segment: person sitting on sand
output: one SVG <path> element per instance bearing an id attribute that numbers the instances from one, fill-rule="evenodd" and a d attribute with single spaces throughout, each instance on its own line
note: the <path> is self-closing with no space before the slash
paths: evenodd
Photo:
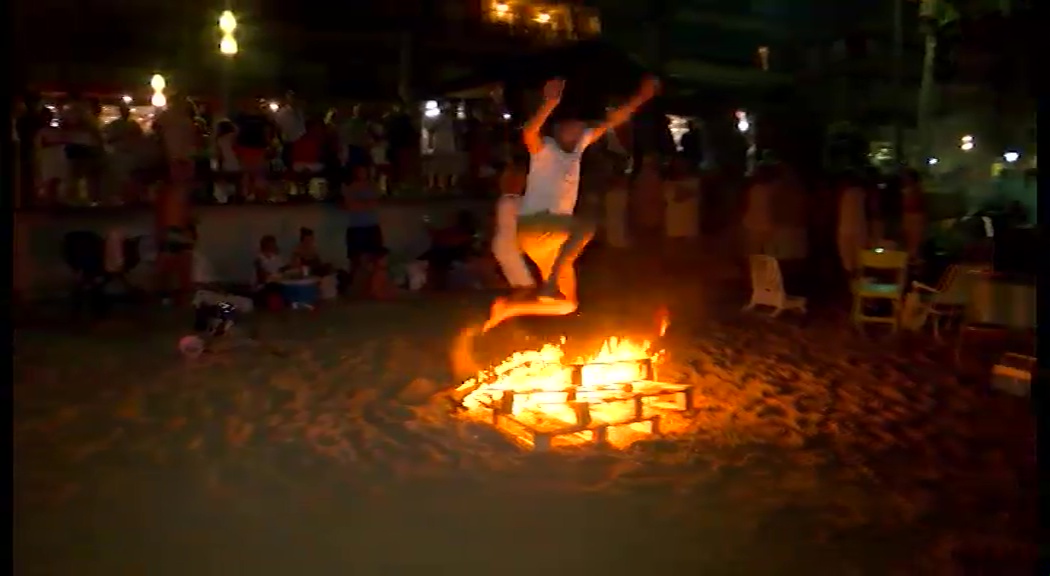
<path id="1" fill-rule="evenodd" d="M 300 229 L 300 241 L 293 252 L 292 259 L 292 265 L 296 266 L 307 267 L 309 275 L 313 276 L 322 277 L 327 276 L 333 273 L 333 266 L 322 261 L 317 246 L 315 232 L 309 228 L 304 227 Z"/>
<path id="2" fill-rule="evenodd" d="M 270 233 L 259 240 L 259 253 L 255 255 L 255 283 L 263 289 L 271 287 L 282 279 L 292 269 L 292 265 L 280 254 L 280 250 L 277 246 L 277 238 Z"/>
<path id="3" fill-rule="evenodd" d="M 560 102 L 565 83 L 561 78 L 548 81 L 543 90 L 544 102 L 534 116 L 523 127 L 523 140 L 530 154 L 530 168 L 516 224 L 519 243 L 524 251 L 536 264 L 544 278 L 537 300 L 513 302 L 507 298 L 497 298 L 491 308 L 490 316 L 482 330 L 487 330 L 512 317 L 524 315 L 566 315 L 576 310 L 578 304 L 576 290 L 575 261 L 594 235 L 594 225 L 573 216 L 579 191 L 579 178 L 583 152 L 592 143 L 600 139 L 608 130 L 626 122 L 636 110 L 656 94 L 659 84 L 656 79 L 646 78 L 637 94 L 621 107 L 610 112 L 604 121 L 595 128 L 588 128 L 583 120 L 565 115 L 554 124 L 552 137 L 541 137 L 541 129 Z"/>

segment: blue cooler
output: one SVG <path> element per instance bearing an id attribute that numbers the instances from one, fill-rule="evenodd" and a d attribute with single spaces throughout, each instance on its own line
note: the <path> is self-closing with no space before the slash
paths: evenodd
<path id="1" fill-rule="evenodd" d="M 282 298 L 288 306 L 300 305 L 307 305 L 312 306 L 316 304 L 320 297 L 319 282 L 318 278 L 304 278 L 306 279 L 284 280 L 280 282 Z"/>

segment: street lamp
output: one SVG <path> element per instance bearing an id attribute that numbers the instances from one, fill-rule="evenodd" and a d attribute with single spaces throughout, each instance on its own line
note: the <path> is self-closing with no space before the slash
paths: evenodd
<path id="1" fill-rule="evenodd" d="M 219 45 L 219 52 L 227 57 L 223 67 L 222 80 L 222 96 L 223 112 L 228 115 L 230 111 L 230 89 L 232 70 L 231 71 L 233 57 L 238 53 L 239 47 L 234 35 L 237 25 L 237 19 L 231 10 L 224 10 L 218 20 L 218 26 L 222 35 Z"/>
<path id="2" fill-rule="evenodd" d="M 150 85 L 153 90 L 153 94 L 151 98 L 151 104 L 156 108 L 163 108 L 167 103 L 166 98 L 163 92 L 166 87 L 166 80 L 161 74 L 154 74 L 151 78 Z"/>
<path id="3" fill-rule="evenodd" d="M 219 47 L 221 53 L 228 56 L 232 56 L 237 54 L 239 49 L 238 44 L 233 34 L 237 26 L 237 21 L 235 16 L 232 11 L 226 10 L 221 15 L 218 21 L 218 25 L 222 35 Z"/>

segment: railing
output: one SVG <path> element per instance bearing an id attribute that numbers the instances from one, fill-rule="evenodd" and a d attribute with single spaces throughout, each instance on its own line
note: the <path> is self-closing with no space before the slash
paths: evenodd
<path id="1" fill-rule="evenodd" d="M 273 205 L 340 202 L 343 170 L 337 165 L 326 165 L 317 170 L 293 170 L 271 167 L 255 181 L 246 180 L 242 173 L 226 173 L 212 169 L 208 160 L 197 161 L 190 185 L 190 202 L 195 205 Z M 49 189 L 43 184 L 19 172 L 21 179 L 15 186 L 20 189 L 15 208 L 23 210 L 56 210 L 151 206 L 162 188 L 168 185 L 161 168 L 138 171 L 130 181 L 121 183 L 112 178 L 111 170 L 105 166 L 100 181 L 79 180 L 74 185 L 64 181 Z M 413 200 L 491 196 L 494 189 L 491 181 L 474 175 L 465 175 L 457 186 L 445 189 L 437 189 L 427 186 L 418 170 L 403 173 L 372 170 L 373 183 L 380 191 L 384 200 Z"/>

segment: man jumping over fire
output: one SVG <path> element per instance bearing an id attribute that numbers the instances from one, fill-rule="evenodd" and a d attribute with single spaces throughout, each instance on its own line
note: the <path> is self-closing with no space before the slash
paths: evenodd
<path id="1" fill-rule="evenodd" d="M 657 93 L 660 84 L 654 77 L 644 79 L 637 93 L 625 104 L 609 113 L 603 122 L 589 129 L 583 120 L 567 117 L 554 121 L 552 136 L 541 136 L 541 129 L 560 102 L 565 84 L 559 77 L 548 81 L 543 90 L 543 102 L 537 112 L 523 127 L 523 140 L 530 154 L 530 165 L 516 223 L 517 246 L 534 261 L 542 276 L 542 284 L 536 299 L 521 301 L 499 298 L 493 303 L 489 318 L 482 329 L 486 331 L 513 317 L 527 315 L 564 315 L 572 313 L 578 307 L 575 261 L 594 235 L 594 224 L 573 215 L 578 195 L 581 159 L 586 146 L 597 141 L 609 130 L 625 122 L 645 103 Z"/>

